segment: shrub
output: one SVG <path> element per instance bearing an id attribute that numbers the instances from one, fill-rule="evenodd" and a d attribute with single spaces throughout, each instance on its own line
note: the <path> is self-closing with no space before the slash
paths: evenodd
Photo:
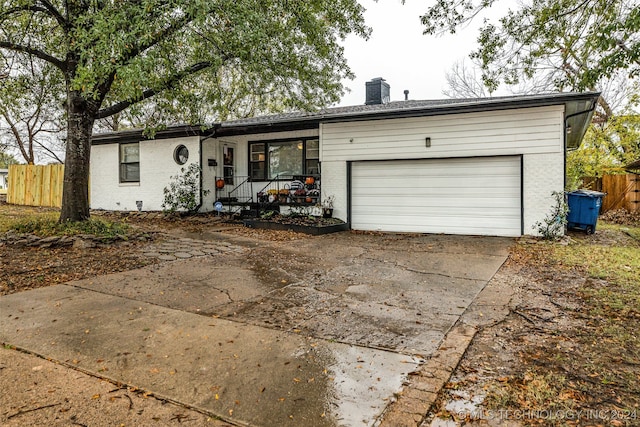
<path id="1" fill-rule="evenodd" d="M 200 196 L 200 181 L 201 169 L 197 164 L 193 163 L 186 169 L 181 167 L 181 174 L 172 177 L 169 186 L 164 188 L 164 201 L 161 206 L 165 212 L 185 211 L 192 214 L 197 212 L 199 206 Z M 202 190 L 202 197 L 206 196 L 210 190 Z"/>
<path id="2" fill-rule="evenodd" d="M 555 199 L 555 204 L 552 208 L 550 213 L 546 216 L 544 220 L 536 222 L 533 226 L 544 239 L 551 240 L 556 240 L 560 238 L 564 235 L 565 228 L 567 224 L 568 205 L 563 192 L 559 192 L 553 191 L 552 195 Z"/>

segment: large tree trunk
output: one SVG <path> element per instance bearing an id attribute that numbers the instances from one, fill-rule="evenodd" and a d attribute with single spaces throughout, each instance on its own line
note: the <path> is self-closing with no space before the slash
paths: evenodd
<path id="1" fill-rule="evenodd" d="M 60 222 L 69 221 L 83 221 L 90 217 L 88 192 L 90 157 L 90 147 L 92 131 L 97 111 L 92 103 L 88 102 L 76 91 L 68 91 L 67 107 L 68 119 L 64 181 Z"/>

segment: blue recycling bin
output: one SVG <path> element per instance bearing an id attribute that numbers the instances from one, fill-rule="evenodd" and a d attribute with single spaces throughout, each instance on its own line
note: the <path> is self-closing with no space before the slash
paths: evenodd
<path id="1" fill-rule="evenodd" d="M 567 228 L 574 228 L 583 229 L 588 234 L 595 233 L 597 221 L 602 203 L 602 198 L 607 194 L 589 190 L 578 190 L 576 191 L 567 193 L 567 200 L 569 211 L 567 219 Z"/>

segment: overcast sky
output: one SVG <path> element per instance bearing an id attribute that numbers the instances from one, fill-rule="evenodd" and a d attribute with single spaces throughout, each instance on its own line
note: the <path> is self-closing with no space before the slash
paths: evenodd
<path id="1" fill-rule="evenodd" d="M 437 99 L 446 98 L 443 92 L 447 87 L 445 76 L 455 62 L 465 60 L 470 65 L 468 54 L 477 47 L 476 39 L 483 20 L 477 18 L 471 25 L 455 34 L 436 37 L 422 34 L 423 28 L 419 18 L 427 9 L 432 0 L 407 0 L 403 6 L 400 0 L 360 0 L 362 5 L 366 8 L 365 19 L 368 26 L 372 27 L 373 33 L 368 41 L 352 36 L 345 41 L 345 55 L 352 70 L 356 75 L 355 80 L 344 82 L 352 91 L 344 96 L 339 105 L 356 105 L 365 103 L 365 83 L 375 77 L 382 77 L 389 83 L 392 101 L 404 99 L 404 89 L 410 90 L 409 99 Z M 494 6 L 485 16 L 500 16 L 505 7 Z"/>

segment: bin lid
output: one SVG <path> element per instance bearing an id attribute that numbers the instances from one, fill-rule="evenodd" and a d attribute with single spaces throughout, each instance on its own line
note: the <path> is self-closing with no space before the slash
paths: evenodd
<path id="1" fill-rule="evenodd" d="M 587 197 L 603 197 L 607 194 L 601 192 L 590 190 L 585 189 L 582 189 L 567 193 L 573 195 Z"/>

